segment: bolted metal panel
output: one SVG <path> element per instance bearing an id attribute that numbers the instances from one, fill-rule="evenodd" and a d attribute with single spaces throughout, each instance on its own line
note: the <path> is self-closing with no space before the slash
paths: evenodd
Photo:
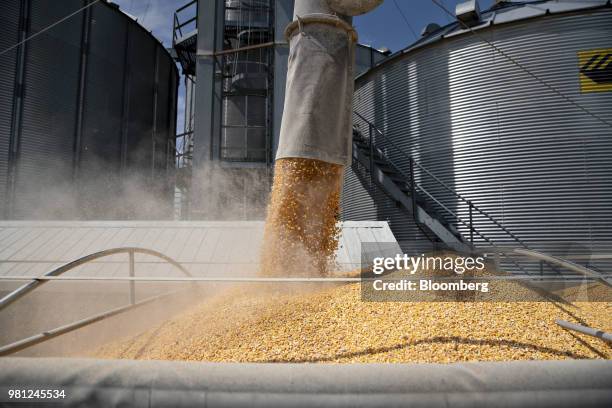
<path id="1" fill-rule="evenodd" d="M 486 39 L 547 83 L 608 123 L 604 123 L 550 90 L 514 65 L 477 37 L 469 33 L 450 36 L 410 50 L 384 63 L 358 79 L 355 97 L 355 109 L 378 127 L 402 149 L 460 194 L 491 215 L 526 243 L 548 250 L 559 246 L 559 241 L 576 242 L 592 250 L 608 246 L 612 240 L 612 122 L 612 92 L 581 93 L 578 53 L 587 50 L 612 48 L 612 9 L 605 7 L 600 9 L 559 14 L 501 24 L 478 30 L 478 36 Z M 417 181 L 465 220 L 468 215 L 468 208 L 417 171 Z M 477 217 L 474 224 L 481 232 L 497 242 L 504 242 L 508 236 Z M 388 156 L 408 172 L 408 160 L 397 152 L 389 151 Z M 351 200 L 352 189 L 347 187 L 345 200 Z M 469 235 L 463 225 L 456 225 L 465 236 Z M 351 219 L 351 211 L 345 211 L 345 218 Z M 396 235 L 403 236 L 403 231 L 393 230 Z"/>
<path id="2" fill-rule="evenodd" d="M 20 218 L 26 216 L 35 218 L 62 217 L 75 209 L 73 203 L 52 204 L 43 212 L 38 211 L 41 202 L 49 202 L 51 198 L 45 192 L 48 186 L 53 186 L 56 193 L 61 196 L 72 194 L 73 143 L 75 131 L 80 58 L 81 52 L 82 16 L 66 21 L 43 33 L 27 43 L 26 47 L 23 112 L 21 132 L 19 136 L 19 151 L 17 159 L 13 217 Z M 50 0 L 31 0 L 28 36 L 36 33 L 83 6 L 83 2 L 79 0 L 67 0 L 60 3 Z"/>
<path id="3" fill-rule="evenodd" d="M 13 106 L 15 98 L 16 84 L 16 69 L 17 65 L 18 49 L 16 48 L 2 55 L 0 59 L 0 93 L 0 217 L 4 216 L 5 212 L 8 208 L 9 191 L 8 190 L 10 137 L 12 128 Z M 21 7 L 20 2 L 14 1 L 2 5 L 2 13 L 0 13 L 0 50 L 5 50 L 14 45 L 19 41 L 20 19 Z"/>

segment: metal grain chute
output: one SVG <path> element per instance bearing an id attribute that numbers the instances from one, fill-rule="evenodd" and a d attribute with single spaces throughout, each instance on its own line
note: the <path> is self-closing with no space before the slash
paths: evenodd
<path id="1" fill-rule="evenodd" d="M 301 0 L 295 2 L 294 21 L 286 28 L 286 35 L 290 44 L 290 51 L 285 102 L 278 149 L 276 159 L 299 158 L 319 160 L 344 166 L 350 159 L 352 119 L 352 98 L 354 86 L 354 56 L 357 34 L 352 25 L 352 16 L 365 13 L 381 4 L 383 0 L 355 1 L 324 0 L 314 1 Z"/>

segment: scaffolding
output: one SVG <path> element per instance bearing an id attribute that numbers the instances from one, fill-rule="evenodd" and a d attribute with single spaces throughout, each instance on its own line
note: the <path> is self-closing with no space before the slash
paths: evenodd
<path id="1" fill-rule="evenodd" d="M 271 120 L 273 85 L 273 55 L 271 46 L 273 42 L 273 10 L 269 0 L 227 0 L 225 4 L 224 36 L 223 43 L 224 49 L 220 56 L 221 69 L 223 82 L 221 139 L 219 157 L 222 161 L 271 163 Z"/>
<path id="2" fill-rule="evenodd" d="M 200 37 L 214 34 L 218 41 L 212 54 L 206 56 L 214 61 L 214 70 L 213 87 L 220 97 L 218 108 L 213 110 L 215 125 L 209 135 L 211 152 L 199 152 L 198 158 L 210 154 L 211 163 L 200 163 L 198 167 L 222 169 L 232 183 L 220 192 L 206 191 L 207 196 L 213 195 L 222 208 L 239 206 L 244 207 L 237 219 L 260 219 L 263 215 L 262 211 L 271 182 L 273 139 L 274 33 L 274 8 L 270 0 L 224 0 L 220 2 L 223 24 L 213 27 L 206 27 L 207 33 L 200 33 Z M 196 73 L 198 41 L 198 1 L 193 0 L 179 8 L 174 14 L 173 47 L 185 78 L 185 119 L 183 131 L 177 134 L 174 145 L 177 173 L 175 196 L 175 219 L 204 218 L 211 208 L 200 208 L 192 203 L 195 192 L 192 188 L 192 179 L 203 176 L 194 176 L 194 149 L 206 149 L 205 142 L 195 140 L 194 104 L 196 91 Z M 249 207 L 259 209 L 252 212 Z"/>

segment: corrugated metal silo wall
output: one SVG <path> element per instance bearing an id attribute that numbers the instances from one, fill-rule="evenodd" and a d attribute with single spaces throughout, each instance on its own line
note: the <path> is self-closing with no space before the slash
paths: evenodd
<path id="1" fill-rule="evenodd" d="M 609 251 L 612 241 L 612 128 L 591 116 L 540 84 L 472 34 L 466 34 L 449 38 L 413 51 L 383 65 L 358 80 L 355 96 L 355 109 L 382 130 L 399 146 L 455 190 L 484 210 L 533 247 L 557 253 L 599 250 Z M 612 122 L 612 92 L 580 93 L 578 51 L 612 48 L 612 10 L 605 8 L 596 11 L 555 15 L 496 26 L 478 31 L 478 35 L 484 37 L 549 84 L 607 122 Z M 348 172 L 345 185 L 344 219 L 372 219 L 371 201 L 361 199 L 365 192 L 354 172 Z M 421 183 L 465 220 L 468 208 L 422 177 L 416 177 Z M 476 217 L 476 229 L 498 242 L 513 243 L 489 222 Z M 410 235 L 409 216 L 403 215 L 405 222 L 392 222 L 391 226 L 398 239 Z M 395 209 L 378 205 L 376 217 L 382 219 L 397 217 Z M 389 156 L 407 171 L 408 161 L 400 154 L 388 150 Z M 465 237 L 465 227 L 458 225 Z"/>
<path id="2" fill-rule="evenodd" d="M 14 218 L 61 217 L 62 211 L 75 206 L 72 179 L 74 138 L 77 113 L 77 101 L 83 18 L 76 17 L 68 20 L 43 33 L 27 43 L 25 49 L 24 97 L 19 140 L 19 152 L 16 167 L 14 194 Z M 35 34 L 69 14 L 83 5 L 81 0 L 68 0 L 60 2 L 45 0 L 30 0 L 28 36 Z"/>
<path id="3" fill-rule="evenodd" d="M 128 138 L 128 158 L 129 166 L 145 173 L 152 153 L 152 130 L 154 101 L 150 98 L 140 98 L 136 95 L 152 95 L 154 91 L 155 71 L 155 45 L 149 42 L 145 33 L 133 27 L 130 32 L 130 54 L 128 58 L 130 95 L 129 102 L 129 115 L 128 134 L 132 137 Z"/>
<path id="4" fill-rule="evenodd" d="M 107 216 L 121 216 L 116 212 L 115 203 L 111 201 L 116 199 L 119 190 L 122 151 L 123 117 L 125 61 L 126 48 L 128 43 L 128 19 L 118 18 L 116 10 L 103 6 L 94 6 L 91 11 L 91 19 L 89 23 L 89 52 L 87 56 L 86 78 L 83 111 L 83 124 L 80 145 L 79 189 L 80 197 L 79 203 L 82 210 L 88 219 L 111 210 Z"/>
<path id="5" fill-rule="evenodd" d="M 147 31 L 112 5 L 100 2 L 50 29 L 7 54 L 0 60 L 0 183 L 2 216 L 10 218 L 166 218 L 171 216 L 173 154 L 168 143 L 174 139 L 178 72 L 173 60 L 160 43 Z M 4 49 L 19 42 L 20 14 L 25 12 L 29 24 L 25 33 L 29 36 L 83 7 L 88 1 L 12 0 L 3 5 L 0 45 Z M 16 115 L 19 95 L 15 75 L 19 66 L 16 56 L 21 52 L 24 56 L 24 92 L 22 116 Z M 13 136 L 18 141 L 19 153 L 11 162 L 8 155 L 9 143 Z M 9 188 L 11 165 L 14 169 L 14 186 Z M 16 126 L 22 129 L 10 130 Z"/>

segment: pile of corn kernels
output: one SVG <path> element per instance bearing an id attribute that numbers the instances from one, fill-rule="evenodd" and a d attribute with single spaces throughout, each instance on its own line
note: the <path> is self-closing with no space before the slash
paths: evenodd
<path id="1" fill-rule="evenodd" d="M 359 284 L 310 288 L 297 292 L 281 286 L 273 288 L 254 285 L 235 289 L 207 300 L 185 313 L 135 337 L 107 345 L 93 354 L 97 358 L 113 358 L 208 361 L 213 362 L 333 362 L 341 363 L 364 362 L 436 362 L 571 359 L 612 359 L 612 348 L 602 340 L 562 329 L 554 321 L 558 318 L 608 331 L 612 331 L 612 302 L 583 302 L 567 305 L 550 302 L 458 302 L 451 301 L 421 302 L 365 302 L 361 300 Z"/>
<path id="2" fill-rule="evenodd" d="M 507 360 L 612 358 L 612 348 L 601 340 L 565 330 L 554 323 L 557 318 L 608 331 L 612 330 L 612 302 L 579 302 L 572 304 L 534 300 L 534 292 L 523 284 L 503 283 L 503 291 L 513 299 L 525 299 L 529 301 L 482 301 L 474 296 L 457 295 L 396 301 L 364 302 L 359 284 L 336 286 L 270 286 L 254 285 L 240 287 L 207 299 L 187 312 L 135 337 L 110 344 L 92 353 L 95 357 L 110 358 L 208 361 L 215 362 L 441 362 Z M 276 162 L 274 184 L 269 205 L 262 255 L 261 273 L 266 276 L 327 276 L 338 244 L 339 229 L 337 225 L 342 174 L 342 166 L 306 159 L 281 159 Z M 439 276 L 439 271 L 422 270 L 422 276 Z"/>

